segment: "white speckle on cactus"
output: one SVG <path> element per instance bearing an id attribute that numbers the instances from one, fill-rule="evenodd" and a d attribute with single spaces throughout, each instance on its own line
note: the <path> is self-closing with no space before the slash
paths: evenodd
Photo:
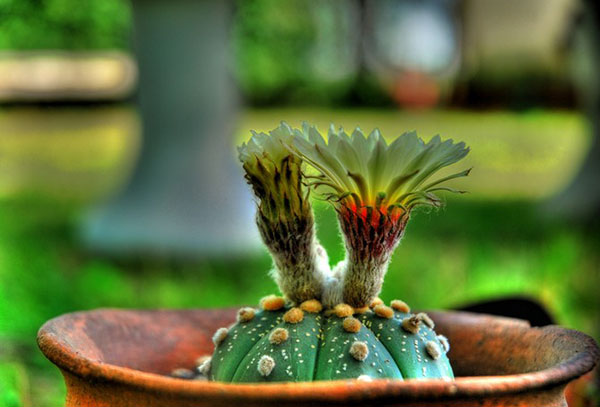
<path id="1" fill-rule="evenodd" d="M 276 311 L 284 307 L 285 303 L 284 298 L 273 295 L 269 295 L 269 296 L 264 297 L 260 300 L 259 305 L 260 303 L 261 308 L 267 311 Z"/>
<path id="2" fill-rule="evenodd" d="M 450 344 L 448 339 L 443 335 L 437 335 L 437 338 L 440 343 L 441 344 L 444 351 L 447 354 L 450 349 Z"/>
<path id="3" fill-rule="evenodd" d="M 264 377 L 266 377 L 270 375 L 273 370 L 275 366 L 275 362 L 273 358 L 267 355 L 263 355 L 258 362 L 257 369 L 260 374 Z"/>
<path id="4" fill-rule="evenodd" d="M 439 345 L 434 341 L 428 341 L 426 344 L 426 348 L 427 352 L 434 360 L 439 358 L 441 355 L 441 351 Z"/>
<path id="5" fill-rule="evenodd" d="M 188 369 L 184 368 L 176 368 L 178 369 L 174 369 L 171 373 L 171 376 L 175 378 L 187 379 L 191 379 L 195 376 L 194 372 Z"/>
<path id="6" fill-rule="evenodd" d="M 295 324 L 300 322 L 302 321 L 304 317 L 304 313 L 303 312 L 300 308 L 294 307 L 289 310 L 284 314 L 283 318 L 284 322 L 291 324 Z"/>
<path id="7" fill-rule="evenodd" d="M 420 324 L 422 320 L 415 315 L 413 315 L 411 316 L 403 319 L 402 322 L 402 327 L 404 330 L 413 334 L 418 334 Z"/>
<path id="8" fill-rule="evenodd" d="M 208 376 L 208 375 L 210 371 L 212 362 L 212 358 L 208 357 L 210 358 L 205 359 L 197 368 L 198 373 L 199 373 L 204 376 Z"/>
<path id="9" fill-rule="evenodd" d="M 315 299 L 311 299 L 311 300 L 304 301 L 304 302 L 300 304 L 300 309 L 305 312 L 318 314 L 322 310 L 323 306 L 322 305 L 319 301 Z"/>
<path id="10" fill-rule="evenodd" d="M 352 333 L 356 333 L 360 331 L 362 323 L 357 319 L 353 317 L 349 316 L 351 317 L 346 317 L 343 321 L 343 327 L 346 332 Z"/>
<path id="11" fill-rule="evenodd" d="M 225 339 L 228 335 L 228 329 L 224 327 L 220 327 L 214 334 L 212 339 L 215 346 L 219 346 Z"/>
<path id="12" fill-rule="evenodd" d="M 354 311 L 352 307 L 350 305 L 343 303 L 341 303 L 336 305 L 333 309 L 334 312 L 337 317 L 341 318 L 345 318 L 353 315 Z"/>
<path id="13" fill-rule="evenodd" d="M 392 301 L 391 302 L 391 307 L 397 311 L 405 313 L 409 313 L 410 311 L 410 307 L 403 301 L 397 299 Z"/>
<path id="14" fill-rule="evenodd" d="M 359 381 L 370 382 L 374 379 L 371 376 L 367 375 L 361 375 L 356 379 Z"/>
<path id="15" fill-rule="evenodd" d="M 249 322 L 250 321 L 254 318 L 255 314 L 255 310 L 253 308 L 247 307 L 243 307 L 238 311 L 237 316 L 237 321 L 241 323 Z M 260 327 L 260 324 L 257 326 Z"/>
<path id="16" fill-rule="evenodd" d="M 367 345 L 365 342 L 357 341 L 351 345 L 349 352 L 353 358 L 359 361 L 364 361 L 367 357 L 369 353 L 369 350 Z"/>
<path id="17" fill-rule="evenodd" d="M 369 305 L 372 308 L 376 307 L 378 305 L 384 304 L 383 300 L 380 299 L 382 298 L 376 297 L 377 298 L 373 299 Z"/>
<path id="18" fill-rule="evenodd" d="M 271 344 L 278 345 L 284 342 L 288 339 L 289 335 L 289 333 L 287 329 L 283 328 L 277 328 L 271 332 L 269 336 L 269 341 Z"/>
<path id="19" fill-rule="evenodd" d="M 393 309 L 384 305 L 385 304 L 379 304 L 372 308 L 376 315 L 382 318 L 391 319 L 394 315 Z"/>
<path id="20" fill-rule="evenodd" d="M 197 367 L 203 364 L 206 360 L 211 359 L 211 355 L 205 355 L 198 357 L 195 362 L 195 364 Z"/>
<path id="21" fill-rule="evenodd" d="M 435 327 L 435 325 L 432 319 L 425 313 L 421 313 L 423 312 L 417 314 L 417 317 L 426 324 L 429 328 L 434 329 Z"/>

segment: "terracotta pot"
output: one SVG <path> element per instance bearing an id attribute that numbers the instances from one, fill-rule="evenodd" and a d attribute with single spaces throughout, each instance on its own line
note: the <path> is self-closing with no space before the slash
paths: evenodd
<path id="1" fill-rule="evenodd" d="M 364 406 L 565 406 L 564 389 L 569 382 L 592 369 L 599 359 L 599 349 L 593 339 L 579 332 L 556 327 L 530 328 L 525 321 L 461 312 L 430 312 L 436 323 L 436 330 L 449 338 L 452 346 L 449 355 L 457 377 L 456 381 L 426 380 L 379 380 L 371 382 L 343 381 L 267 384 L 231 384 L 175 379 L 164 376 L 177 367 L 192 367 L 196 358 L 212 352 L 211 336 L 218 327 L 232 323 L 236 309 L 215 310 L 137 311 L 105 309 L 64 315 L 46 323 L 39 331 L 38 342 L 42 351 L 63 373 L 67 387 L 67 406 L 104 407 L 273 406 L 359 405 Z"/>

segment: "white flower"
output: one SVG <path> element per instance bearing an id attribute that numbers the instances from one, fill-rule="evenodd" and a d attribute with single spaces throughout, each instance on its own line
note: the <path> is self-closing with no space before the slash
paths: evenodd
<path id="1" fill-rule="evenodd" d="M 239 160 L 244 164 L 256 163 L 257 160 L 265 158 L 274 163 L 279 164 L 285 158 L 290 155 L 290 150 L 283 145 L 290 144 L 294 135 L 293 131 L 287 123 L 281 122 L 280 126 L 271 131 L 267 134 L 263 132 L 257 133 L 251 129 L 252 136 L 250 140 L 238 147 Z"/>
<path id="2" fill-rule="evenodd" d="M 292 143 L 294 136 L 293 130 L 283 121 L 280 126 L 266 134 L 252 131 L 252 137 L 247 143 L 243 143 L 238 149 L 239 158 L 242 163 L 246 179 L 251 186 L 255 195 L 259 201 L 259 214 L 273 220 L 283 217 L 293 218 L 294 217 L 309 216 L 310 206 L 306 197 L 307 192 L 302 184 L 301 159 L 293 155 L 287 146 Z"/>
<path id="3" fill-rule="evenodd" d="M 441 185 L 448 180 L 468 175 L 470 170 L 462 171 L 443 178 L 431 181 L 430 178 L 441 169 L 459 161 L 467 155 L 470 149 L 463 143 L 455 143 L 450 139 L 442 142 L 438 135 L 426 143 L 413 132 L 405 133 L 398 137 L 388 144 L 376 128 L 367 136 L 357 127 L 350 136 L 341 128 L 336 132 L 332 124 L 329 130 L 327 142 L 315 127 L 304 123 L 302 131 L 295 131 L 296 135 L 293 140 L 293 148 L 300 157 L 320 172 L 311 183 L 322 196 L 337 203 L 359 207 L 372 207 L 380 209 L 399 207 L 407 211 L 419 205 L 439 206 L 440 202 L 433 192 L 441 191 L 462 192 Z"/>

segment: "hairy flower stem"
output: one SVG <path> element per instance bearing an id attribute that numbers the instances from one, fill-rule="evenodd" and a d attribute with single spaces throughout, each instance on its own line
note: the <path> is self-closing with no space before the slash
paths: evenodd
<path id="1" fill-rule="evenodd" d="M 324 272 L 323 268 L 327 263 L 325 251 L 317 242 L 315 235 L 312 213 L 308 213 L 306 217 L 299 218 L 272 220 L 262 214 L 259 209 L 257 216 L 257 224 L 262 237 L 272 256 L 275 264 L 274 277 L 282 293 L 291 301 L 298 304 L 307 300 L 321 298 Z"/>
<path id="2" fill-rule="evenodd" d="M 347 255 L 344 264 L 342 287 L 342 294 L 344 302 L 356 308 L 367 306 L 377 297 L 381 290 L 383 279 L 393 252 L 402 237 L 406 224 L 409 218 L 409 213 L 395 207 L 392 212 L 387 212 L 384 208 L 374 209 L 370 207 L 363 207 L 358 209 L 341 206 L 338 210 L 338 215 L 345 242 Z"/>
<path id="3" fill-rule="evenodd" d="M 252 187 L 258 204 L 256 220 L 261 236 L 273 258 L 275 267 L 273 276 L 281 291 L 287 299 L 295 303 L 300 303 L 307 300 L 321 298 L 324 276 L 330 272 L 325 250 L 318 244 L 315 234 L 314 219 L 310 202 L 302 184 L 301 161 L 290 154 L 277 158 L 264 154 L 244 163 L 247 181 Z"/>

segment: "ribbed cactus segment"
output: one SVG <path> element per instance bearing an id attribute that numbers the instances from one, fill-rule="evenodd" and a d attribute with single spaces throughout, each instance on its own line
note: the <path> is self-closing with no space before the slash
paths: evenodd
<path id="1" fill-rule="evenodd" d="M 240 364 L 233 378 L 233 382 L 254 382 L 309 381 L 313 380 L 318 342 L 321 314 L 305 314 L 303 320 L 297 323 L 290 323 L 283 321 L 274 327 L 270 332 L 280 329 L 285 329 L 288 333 L 287 339 L 279 343 L 266 334 L 247 354 Z M 275 366 L 269 374 L 265 375 L 260 371 L 258 363 L 264 355 L 273 359 Z"/>
<path id="2" fill-rule="evenodd" d="M 432 328 L 433 322 L 424 314 L 408 314 L 380 304 L 364 313 L 351 316 L 336 314 L 335 310 L 324 310 L 320 312 L 309 312 L 310 307 L 284 308 L 272 311 L 258 311 L 251 320 L 241 319 L 229 329 L 226 338 L 216 334 L 216 345 L 209 377 L 214 380 L 229 382 L 292 382 L 303 381 L 356 379 L 360 377 L 401 379 L 406 378 L 454 378 L 446 353 L 446 347 L 438 338 Z"/>
<path id="3" fill-rule="evenodd" d="M 401 379 L 402 376 L 391 355 L 375 337 L 376 336 L 363 325 L 358 333 L 347 332 L 343 327 L 343 319 L 333 316 L 327 318 L 323 330 L 322 339 L 319 350 L 316 374 L 313 380 L 326 380 L 355 379 L 362 375 L 366 375 L 375 378 L 394 378 Z M 353 344 L 358 343 L 366 344 L 368 353 L 362 361 L 351 352 Z"/>
<path id="4" fill-rule="evenodd" d="M 275 327 L 282 320 L 283 310 L 281 311 L 260 311 L 256 313 L 253 319 L 247 322 L 238 322 L 230 328 L 226 338 L 216 347 L 213 355 L 211 368 L 209 377 L 212 380 L 231 382 L 238 367 L 241 362 L 251 349 Z"/>
<path id="5" fill-rule="evenodd" d="M 433 329 L 414 315 L 401 312 L 395 310 L 392 318 L 383 318 L 373 313 L 367 313 L 359 319 L 370 329 L 390 353 L 405 378 L 438 378 L 453 379 L 453 375 L 451 367 L 442 345 L 439 341 Z M 417 333 L 408 332 L 402 325 L 403 319 L 414 317 L 419 320 Z M 427 349 L 427 344 L 430 340 L 441 350 L 435 359 Z"/>

